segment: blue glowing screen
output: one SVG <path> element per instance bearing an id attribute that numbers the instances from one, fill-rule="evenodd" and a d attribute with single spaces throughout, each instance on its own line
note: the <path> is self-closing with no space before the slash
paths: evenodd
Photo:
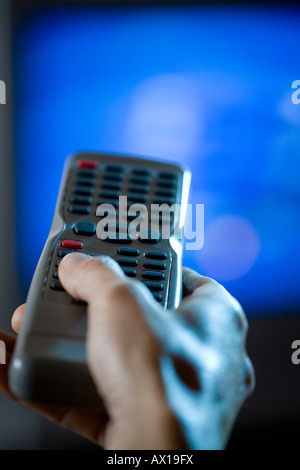
<path id="1" fill-rule="evenodd" d="M 158 157 L 186 163 L 192 170 L 191 204 L 205 204 L 205 242 L 203 250 L 184 252 L 184 264 L 223 283 L 241 302 L 249 316 L 291 313 L 300 307 L 300 106 L 292 103 L 292 83 L 299 79 L 300 7 L 224 6 L 213 7 L 196 5 L 140 6 L 127 7 L 59 7 L 38 10 L 19 21 L 15 34 L 15 147 L 16 153 L 18 254 L 20 277 L 26 292 L 50 228 L 64 161 L 68 154 L 82 150 L 117 152 Z"/>

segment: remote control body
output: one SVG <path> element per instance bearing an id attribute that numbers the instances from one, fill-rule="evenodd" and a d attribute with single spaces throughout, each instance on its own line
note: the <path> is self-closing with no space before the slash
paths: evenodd
<path id="1" fill-rule="evenodd" d="M 24 319 L 9 370 L 9 381 L 12 392 L 21 399 L 28 401 L 101 409 L 102 403 L 87 367 L 86 350 L 87 313 L 85 304 L 77 301 L 65 292 L 59 281 L 57 272 L 60 261 L 66 254 L 76 251 L 95 256 L 106 255 L 116 259 L 126 274 L 146 284 L 163 308 L 177 308 L 181 297 L 181 271 L 182 241 L 178 236 L 183 226 L 190 182 L 190 171 L 178 165 L 154 160 L 118 155 L 91 153 L 81 153 L 69 157 L 66 163 L 52 226 L 29 291 Z M 149 211 L 151 204 L 180 204 L 180 212 L 174 216 L 170 237 L 164 239 L 159 232 L 155 231 L 136 239 L 127 234 L 100 240 L 97 228 L 101 217 L 96 215 L 99 205 L 108 204 L 118 215 L 120 196 L 126 196 L 128 207 L 132 204 L 143 204 Z"/>

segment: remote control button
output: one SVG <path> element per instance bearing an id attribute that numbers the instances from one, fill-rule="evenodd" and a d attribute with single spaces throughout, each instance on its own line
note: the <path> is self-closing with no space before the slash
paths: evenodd
<path id="1" fill-rule="evenodd" d="M 77 187 L 73 190 L 73 194 L 77 195 L 88 196 L 92 196 L 94 192 L 93 189 L 85 187 Z"/>
<path id="2" fill-rule="evenodd" d="M 62 258 L 71 253 L 75 253 L 72 251 L 66 250 L 62 250 L 58 253 L 58 257 L 61 258 Z"/>
<path id="3" fill-rule="evenodd" d="M 54 275 L 53 273 L 53 278 L 55 279 L 59 279 L 58 272 L 59 271 L 55 271 Z"/>
<path id="4" fill-rule="evenodd" d="M 132 173 L 133 175 L 146 177 L 149 176 L 150 173 L 149 170 L 145 169 L 141 169 L 138 168 L 134 169 L 133 168 Z"/>
<path id="5" fill-rule="evenodd" d="M 167 253 L 163 252 L 149 250 L 145 255 L 147 258 L 154 259 L 164 260 L 167 259 Z"/>
<path id="6" fill-rule="evenodd" d="M 153 297 L 159 302 L 163 301 L 162 300 L 162 295 L 157 293 L 152 293 Z"/>
<path id="7" fill-rule="evenodd" d="M 112 182 L 114 181 L 110 182 L 103 182 L 102 187 L 103 189 L 107 189 L 113 191 L 120 191 L 121 187 L 121 184 L 116 182 Z"/>
<path id="8" fill-rule="evenodd" d="M 61 243 L 61 247 L 67 249 L 81 250 L 83 247 L 83 243 L 79 241 L 68 240 L 65 240 Z"/>
<path id="9" fill-rule="evenodd" d="M 155 292 L 162 291 L 163 289 L 163 285 L 162 283 L 147 281 L 142 282 L 148 287 L 148 289 Z"/>
<path id="10" fill-rule="evenodd" d="M 80 178 L 76 180 L 76 185 L 81 186 L 89 187 L 93 187 L 95 183 L 96 182 L 92 179 L 84 178 Z"/>
<path id="11" fill-rule="evenodd" d="M 109 174 L 107 173 L 103 175 L 103 179 L 105 180 L 118 182 L 122 181 L 123 177 L 123 174 L 115 173 L 111 173 Z"/>
<path id="12" fill-rule="evenodd" d="M 105 199 L 119 199 L 120 194 L 118 193 L 108 191 L 104 191 L 100 193 L 100 197 L 104 198 Z"/>
<path id="13" fill-rule="evenodd" d="M 116 208 L 120 207 L 119 206 L 119 200 L 107 199 L 105 200 L 103 200 L 99 201 L 98 205 L 107 204 L 109 204 L 115 207 Z"/>
<path id="14" fill-rule="evenodd" d="M 165 172 L 160 172 L 159 175 L 160 178 L 164 179 L 173 180 L 175 179 L 177 175 L 173 173 Z"/>
<path id="15" fill-rule="evenodd" d="M 77 214 L 89 214 L 90 212 L 90 208 L 85 206 L 76 205 L 72 205 L 70 206 L 69 207 L 69 212 Z"/>
<path id="16" fill-rule="evenodd" d="M 158 184 L 158 186 L 163 186 L 165 188 L 170 189 L 174 189 L 176 185 L 172 182 L 167 180 L 168 181 L 160 181 L 156 184 Z"/>
<path id="17" fill-rule="evenodd" d="M 136 270 L 132 269 L 125 269 L 124 267 L 123 272 L 124 272 L 126 276 L 131 277 L 136 277 Z"/>
<path id="18" fill-rule="evenodd" d="M 144 279 L 155 280 L 159 280 L 161 281 L 165 279 L 165 277 L 164 273 L 160 272 L 150 271 L 145 271 L 142 276 L 143 276 Z"/>
<path id="19" fill-rule="evenodd" d="M 81 169 L 77 174 L 78 177 L 89 178 L 96 178 L 97 172 L 92 170 L 85 169 Z"/>
<path id="20" fill-rule="evenodd" d="M 164 262 L 154 261 L 146 261 L 148 262 L 144 263 L 144 267 L 148 269 L 165 270 L 166 268 L 166 264 Z"/>
<path id="21" fill-rule="evenodd" d="M 160 233 L 154 230 L 149 230 L 145 231 L 142 231 L 139 236 L 139 241 L 144 243 L 155 244 L 159 242 L 160 240 Z"/>
<path id="22" fill-rule="evenodd" d="M 130 258 L 118 258 L 116 261 L 122 266 L 128 266 L 133 267 L 138 265 L 138 261 L 136 259 Z"/>
<path id="23" fill-rule="evenodd" d="M 52 290 L 61 291 L 65 291 L 64 287 L 63 287 L 59 281 L 53 281 L 50 287 L 51 287 Z"/>
<path id="24" fill-rule="evenodd" d="M 162 205 L 163 204 L 167 204 L 170 208 L 174 203 L 174 201 L 168 199 L 160 198 L 161 199 L 156 199 L 154 200 L 154 204 Z"/>
<path id="25" fill-rule="evenodd" d="M 79 205 L 90 205 L 92 202 L 92 198 L 84 196 L 76 196 L 72 198 L 71 197 L 70 201 L 72 204 Z"/>
<path id="26" fill-rule="evenodd" d="M 120 255 L 139 256 L 140 253 L 138 249 L 132 248 L 128 248 L 124 247 L 122 248 L 121 248 L 116 252 Z"/>
<path id="27" fill-rule="evenodd" d="M 124 171 L 124 168 L 122 166 L 116 165 L 106 165 L 104 169 L 105 170 L 109 172 L 113 172 L 120 173 Z"/>
<path id="28" fill-rule="evenodd" d="M 129 189 L 129 193 L 133 193 L 144 194 L 148 193 L 148 189 L 147 187 L 145 188 L 141 186 L 130 186 Z"/>
<path id="29" fill-rule="evenodd" d="M 142 203 L 142 204 L 147 202 L 147 197 L 140 194 L 141 195 L 133 194 L 129 194 L 128 196 L 128 200 L 129 202 L 138 203 Z"/>
<path id="30" fill-rule="evenodd" d="M 93 236 L 96 232 L 96 225 L 92 222 L 85 221 L 81 221 L 76 224 L 74 228 L 74 233 L 78 235 Z"/>
<path id="31" fill-rule="evenodd" d="M 82 159 L 77 161 L 77 167 L 83 169 L 97 169 L 98 167 L 98 162 L 94 160 L 84 160 Z"/>
<path id="32" fill-rule="evenodd" d="M 174 192 L 169 190 L 162 190 L 160 189 L 156 191 L 156 195 L 159 196 L 170 198 L 172 198 L 174 196 Z"/>
<path id="33" fill-rule="evenodd" d="M 61 262 L 61 259 L 60 259 L 56 262 L 55 267 L 58 268 Z"/>
<path id="34" fill-rule="evenodd" d="M 117 234 L 119 233 L 113 232 L 106 232 L 107 237 L 102 239 L 103 238 L 100 238 L 102 241 L 110 243 L 121 244 L 128 244 L 132 243 L 132 238 L 128 234 L 126 238 L 123 238 L 124 234 Z"/>
<path id="35" fill-rule="evenodd" d="M 149 180 L 147 178 L 139 177 L 133 177 L 131 180 L 131 184 L 138 185 L 147 185 L 149 184 Z"/>

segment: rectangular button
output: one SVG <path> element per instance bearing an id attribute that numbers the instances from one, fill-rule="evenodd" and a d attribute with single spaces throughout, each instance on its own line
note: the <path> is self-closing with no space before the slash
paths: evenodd
<path id="1" fill-rule="evenodd" d="M 145 282 L 144 283 L 151 291 L 155 291 L 155 292 L 164 290 L 163 289 L 163 284 L 158 282 L 143 281 Z"/>
<path id="2" fill-rule="evenodd" d="M 158 187 L 162 186 L 163 188 L 174 189 L 175 187 L 175 183 L 172 183 L 174 182 L 167 180 L 169 181 L 159 181 L 158 183 Z"/>
<path id="3" fill-rule="evenodd" d="M 138 203 L 145 204 L 147 201 L 147 197 L 145 195 L 139 194 L 129 194 L 128 197 L 128 201 L 134 203 Z"/>
<path id="4" fill-rule="evenodd" d="M 164 273 L 160 272 L 150 271 L 145 271 L 142 276 L 143 276 L 144 279 L 155 280 L 159 280 L 161 281 L 165 279 L 165 277 Z"/>
<path id="5" fill-rule="evenodd" d="M 110 181 L 102 183 L 102 187 L 103 189 L 107 189 L 113 191 L 120 191 L 121 187 L 121 184 L 117 182 L 108 182 Z"/>
<path id="6" fill-rule="evenodd" d="M 132 170 L 132 174 L 136 175 L 137 176 L 149 176 L 149 170 L 140 168 L 136 168 Z"/>
<path id="7" fill-rule="evenodd" d="M 160 172 L 159 177 L 163 179 L 174 180 L 176 178 L 176 174 L 172 173 L 164 172 Z"/>
<path id="8" fill-rule="evenodd" d="M 120 255 L 139 256 L 139 250 L 134 248 L 129 248 L 123 247 L 125 248 L 121 248 L 116 252 Z"/>
<path id="9" fill-rule="evenodd" d="M 158 189 L 156 192 L 156 196 L 161 196 L 165 197 L 170 198 L 174 197 L 174 192 L 170 190 L 168 190 Z"/>
<path id="10" fill-rule="evenodd" d="M 106 199 L 112 199 L 114 200 L 119 199 L 120 194 L 113 191 L 103 191 L 100 193 L 100 197 Z"/>
<path id="11" fill-rule="evenodd" d="M 126 276 L 131 277 L 136 277 L 136 270 L 132 269 L 124 268 L 123 270 Z"/>
<path id="12" fill-rule="evenodd" d="M 123 179 L 123 175 L 122 175 L 118 173 L 108 173 L 103 175 L 104 180 L 111 181 L 115 181 L 119 182 Z"/>
<path id="13" fill-rule="evenodd" d="M 93 189 L 86 187 L 79 187 L 79 186 L 74 189 L 73 194 L 85 196 L 92 196 L 94 192 Z"/>
<path id="14" fill-rule="evenodd" d="M 83 243 L 79 241 L 68 240 L 64 240 L 61 244 L 61 247 L 66 249 L 81 250 L 83 247 Z"/>
<path id="15" fill-rule="evenodd" d="M 93 170 L 83 169 L 82 170 L 78 172 L 78 176 L 80 177 L 89 178 L 95 178 L 97 174 L 97 172 Z"/>
<path id="16" fill-rule="evenodd" d="M 163 301 L 162 300 L 162 295 L 157 293 L 153 293 L 153 297 L 159 302 Z"/>
<path id="17" fill-rule="evenodd" d="M 116 208 L 120 207 L 119 206 L 119 200 L 117 199 L 118 200 L 108 199 L 103 199 L 98 202 L 98 205 L 107 204 L 109 204 Z"/>
<path id="18" fill-rule="evenodd" d="M 132 258 L 118 258 L 116 261 L 122 266 L 129 266 L 133 267 L 138 265 L 138 261 L 136 259 Z"/>
<path id="19" fill-rule="evenodd" d="M 131 179 L 131 184 L 136 185 L 143 185 L 141 186 L 147 185 L 149 184 L 149 180 L 147 178 L 141 177 L 134 177 L 132 178 Z"/>
<path id="20" fill-rule="evenodd" d="M 148 193 L 148 187 L 136 186 L 135 187 L 134 185 L 129 187 L 129 193 L 146 194 Z"/>
<path id="21" fill-rule="evenodd" d="M 144 262 L 144 267 L 148 269 L 165 270 L 166 268 L 166 264 L 164 262 L 154 261 L 149 261 L 145 263 Z"/>
<path id="22" fill-rule="evenodd" d="M 129 234 L 124 238 L 123 239 L 124 234 L 122 232 L 121 234 L 114 232 L 108 232 L 104 234 L 107 236 L 99 239 L 102 240 L 102 241 L 115 244 L 128 244 L 132 243 L 132 239 Z"/>
<path id="23" fill-rule="evenodd" d="M 77 223 L 74 228 L 74 233 L 77 235 L 93 236 L 96 232 L 96 226 L 93 222 L 85 221 L 81 221 Z"/>
<path id="24" fill-rule="evenodd" d="M 95 169 L 98 167 L 98 162 L 94 160 L 86 160 L 82 159 L 77 161 L 77 166 L 78 168 Z"/>
<path id="25" fill-rule="evenodd" d="M 76 180 L 76 185 L 81 186 L 89 187 L 93 187 L 95 184 L 95 183 L 94 179 L 85 178 L 81 177 Z"/>
<path id="26" fill-rule="evenodd" d="M 164 252 L 154 251 L 150 250 L 144 255 L 148 258 L 153 259 L 158 259 L 163 260 L 167 259 L 167 254 Z"/>
<path id="27" fill-rule="evenodd" d="M 119 173 L 124 171 L 124 168 L 122 166 L 114 165 L 106 165 L 105 170 L 109 172 L 115 172 Z"/>
<path id="28" fill-rule="evenodd" d="M 69 205 L 69 212 L 76 214 L 82 214 L 86 215 L 90 213 L 90 208 L 86 206 L 75 205 L 71 205 L 70 207 Z"/>
<path id="29" fill-rule="evenodd" d="M 84 196 L 76 196 L 72 198 L 71 198 L 70 202 L 75 205 L 91 205 L 92 203 L 92 198 Z"/>
<path id="30" fill-rule="evenodd" d="M 72 251 L 68 250 L 62 250 L 58 253 L 58 257 L 61 258 L 62 258 L 71 253 L 73 253 Z"/>

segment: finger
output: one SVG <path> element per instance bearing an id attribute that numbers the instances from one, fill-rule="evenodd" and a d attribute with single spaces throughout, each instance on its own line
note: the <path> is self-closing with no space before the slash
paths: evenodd
<path id="1" fill-rule="evenodd" d="M 80 254 L 74 254 L 66 256 L 60 264 L 59 275 L 61 282 L 66 290 L 74 297 L 88 302 L 88 330 L 87 341 L 89 365 L 95 382 L 108 410 L 114 410 L 116 403 L 124 404 L 128 407 L 127 401 L 140 396 L 152 395 L 157 396 L 158 390 L 162 391 L 162 384 L 159 379 L 157 353 L 158 348 L 157 341 L 148 324 L 143 313 L 144 305 L 144 290 L 140 284 L 127 278 L 114 261 L 107 262 L 107 258 L 93 258 Z M 155 305 L 154 301 L 148 305 Z M 136 407 L 136 402 L 131 404 Z"/>
<path id="2" fill-rule="evenodd" d="M 228 328 L 232 327 L 234 331 L 243 331 L 245 337 L 248 327 L 248 323 L 243 309 L 240 304 L 223 286 L 213 279 L 203 276 L 188 268 L 183 268 L 183 287 L 186 294 L 176 312 L 184 316 L 187 322 L 202 331 L 214 330 L 214 323 L 222 324 Z"/>
<path id="3" fill-rule="evenodd" d="M 23 304 L 17 308 L 12 317 L 11 323 L 13 330 L 17 333 L 21 332 L 20 331 L 24 315 L 26 306 L 26 304 Z"/>
<path id="4" fill-rule="evenodd" d="M 183 291 L 183 297 L 190 295 L 197 289 L 208 283 L 213 282 L 215 282 L 213 280 L 207 277 L 201 275 L 189 268 L 183 267 L 182 275 Z"/>
<path id="5" fill-rule="evenodd" d="M 196 272 L 188 268 L 183 268 L 183 285 L 186 295 L 186 297 L 190 296 L 200 298 L 203 300 L 207 299 L 211 303 L 216 305 L 224 303 L 226 305 L 230 304 L 231 307 L 238 311 L 242 311 L 242 307 L 239 303 L 223 286 L 213 279 L 205 276 L 200 275 Z"/>
<path id="6" fill-rule="evenodd" d="M 66 290 L 75 298 L 89 302 L 99 295 L 100 289 L 102 292 L 102 283 L 109 285 L 120 282 L 125 278 L 125 276 L 119 265 L 110 258 L 106 256 L 93 257 L 78 253 L 75 253 L 65 256 L 59 266 L 59 278 Z M 86 273 L 88 281 L 84 278 Z"/>

